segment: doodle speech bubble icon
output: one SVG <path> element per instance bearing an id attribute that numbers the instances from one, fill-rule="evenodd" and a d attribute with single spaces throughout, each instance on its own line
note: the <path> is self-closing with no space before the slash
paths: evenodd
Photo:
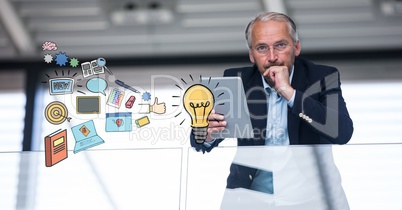
<path id="1" fill-rule="evenodd" d="M 106 81 L 104 79 L 100 78 L 93 78 L 89 80 L 86 85 L 88 90 L 94 93 L 101 93 L 106 96 L 105 89 L 106 89 L 108 85 Z"/>

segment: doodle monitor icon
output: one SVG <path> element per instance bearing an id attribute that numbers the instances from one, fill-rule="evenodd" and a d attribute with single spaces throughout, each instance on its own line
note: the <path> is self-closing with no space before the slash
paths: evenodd
<path id="1" fill-rule="evenodd" d="M 99 114 L 100 112 L 100 97 L 98 96 L 77 96 L 76 99 L 76 108 L 77 114 Z"/>
<path id="2" fill-rule="evenodd" d="M 67 94 L 71 94 L 73 93 L 74 83 L 74 79 L 70 78 L 58 78 L 54 79 L 50 79 L 49 82 L 50 88 L 49 86 L 49 91 L 51 95 L 58 95 Z"/>

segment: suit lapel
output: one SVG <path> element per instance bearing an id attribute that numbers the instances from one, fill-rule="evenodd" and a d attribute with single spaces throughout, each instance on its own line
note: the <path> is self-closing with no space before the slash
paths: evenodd
<path id="1" fill-rule="evenodd" d="M 308 79 L 305 73 L 306 71 L 304 66 L 296 59 L 294 65 L 294 72 L 292 82 L 291 84 L 293 88 L 298 90 L 304 92 L 308 85 Z"/>
<path id="2" fill-rule="evenodd" d="M 252 124 L 254 130 L 257 130 L 263 132 L 257 135 L 254 142 L 255 145 L 265 145 L 265 139 L 260 136 L 265 137 L 266 135 L 267 112 L 266 95 L 263 89 L 262 79 L 261 75 L 255 66 L 253 66 L 253 72 L 249 80 L 245 85 L 246 96 Z"/>
<path id="3" fill-rule="evenodd" d="M 291 84 L 291 85 L 294 89 L 303 93 L 307 87 L 308 83 L 307 82 L 307 78 L 305 74 L 305 70 L 303 66 L 296 60 L 294 64 L 294 69 L 293 78 Z M 292 114 L 291 110 L 288 106 L 288 122 L 289 140 L 291 145 L 295 145 L 299 144 L 299 135 L 300 117 L 296 115 Z"/>

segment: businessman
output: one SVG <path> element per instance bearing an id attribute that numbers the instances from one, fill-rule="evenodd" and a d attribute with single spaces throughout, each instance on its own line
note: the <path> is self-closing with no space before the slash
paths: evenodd
<path id="1" fill-rule="evenodd" d="M 226 69 L 223 76 L 240 76 L 242 80 L 247 99 L 254 135 L 253 139 L 238 138 L 238 146 L 279 145 L 345 144 L 350 140 L 353 133 L 353 123 L 350 117 L 342 93 L 338 69 L 333 67 L 315 64 L 309 61 L 298 58 L 301 51 L 301 47 L 295 23 L 287 16 L 280 13 L 269 12 L 259 15 L 249 23 L 246 28 L 245 35 L 249 50 L 249 59 L 254 64 L 250 67 Z M 272 174 L 262 172 L 253 168 L 232 164 L 227 182 L 227 188 L 236 188 L 240 187 L 269 193 L 273 194 L 273 187 L 265 183 L 272 183 Z M 212 112 L 209 117 L 208 136 L 203 144 L 198 144 L 194 141 L 194 137 L 190 136 L 191 144 L 198 151 L 209 152 L 225 139 L 212 139 L 211 133 L 222 131 L 227 123 L 222 115 Z M 266 177 L 270 177 L 271 181 L 266 182 Z"/>

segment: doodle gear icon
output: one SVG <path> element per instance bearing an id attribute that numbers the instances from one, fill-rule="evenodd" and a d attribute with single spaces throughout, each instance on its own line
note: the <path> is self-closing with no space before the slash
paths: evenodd
<path id="1" fill-rule="evenodd" d="M 56 54 L 56 59 L 55 57 L 56 63 L 57 65 L 61 66 L 65 66 L 68 61 L 68 55 L 67 57 L 66 53 L 64 53 L 60 52 Z"/>

